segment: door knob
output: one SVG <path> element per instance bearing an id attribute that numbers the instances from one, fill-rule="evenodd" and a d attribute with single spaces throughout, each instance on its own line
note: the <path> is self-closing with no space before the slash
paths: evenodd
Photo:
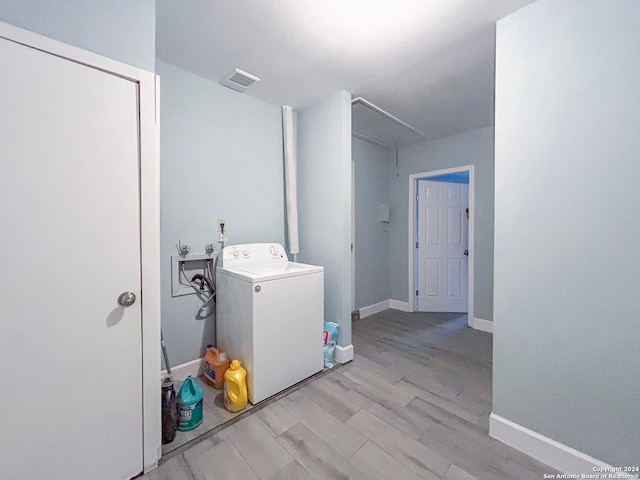
<path id="1" fill-rule="evenodd" d="M 126 307 L 130 306 L 134 304 L 136 299 L 136 295 L 132 292 L 123 292 L 118 298 L 118 302 L 121 306 Z"/>

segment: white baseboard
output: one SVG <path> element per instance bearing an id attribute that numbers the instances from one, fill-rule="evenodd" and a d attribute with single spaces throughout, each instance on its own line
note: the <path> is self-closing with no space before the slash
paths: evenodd
<path id="1" fill-rule="evenodd" d="M 490 333 L 493 333 L 493 322 L 488 320 L 482 319 L 477 317 L 473 317 L 470 324 L 471 328 Z"/>
<path id="2" fill-rule="evenodd" d="M 605 469 L 613 467 L 603 462 L 511 421 L 492 412 L 490 416 L 489 435 L 494 438 L 562 472 L 569 474 L 594 474 L 594 467 Z"/>
<path id="3" fill-rule="evenodd" d="M 173 379 L 179 381 L 183 381 L 189 376 L 196 377 L 202 374 L 202 365 L 203 359 L 199 358 L 176 366 L 172 368 L 172 375 Z M 165 369 L 161 372 L 163 375 L 167 373 Z"/>
<path id="4" fill-rule="evenodd" d="M 345 363 L 354 359 L 354 349 L 352 344 L 349 345 L 344 347 L 337 345 L 335 349 L 334 356 L 335 361 L 341 363 Z"/>
<path id="5" fill-rule="evenodd" d="M 389 299 L 389 308 L 395 309 L 398 310 L 405 312 L 410 312 L 409 303 L 393 299 Z"/>
<path id="6" fill-rule="evenodd" d="M 388 299 L 374 304 L 363 307 L 359 309 L 361 319 L 373 315 L 389 308 L 401 311 L 408 312 L 410 311 L 408 302 L 401 301 L 392 299 Z"/>
<path id="7" fill-rule="evenodd" d="M 361 319 L 373 315 L 382 311 L 390 308 L 389 304 L 390 300 L 385 300 L 380 302 L 360 308 L 359 310 Z"/>

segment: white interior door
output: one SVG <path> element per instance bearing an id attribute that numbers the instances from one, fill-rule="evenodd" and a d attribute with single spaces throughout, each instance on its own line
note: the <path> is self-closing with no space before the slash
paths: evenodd
<path id="1" fill-rule="evenodd" d="M 417 264 L 418 288 L 417 307 L 418 311 L 441 312 L 467 312 L 468 304 L 468 221 L 465 211 L 468 206 L 468 184 L 428 181 L 418 181 L 418 233 Z"/>
<path id="2" fill-rule="evenodd" d="M 0 360 L 3 367 L 3 386 L 0 390 L 0 477 L 7 479 L 59 479 L 82 478 L 118 480 L 131 478 L 142 470 L 142 392 L 140 231 L 138 89 L 135 82 L 0 38 L 0 200 L 0 266 Z M 116 302 L 123 290 L 133 292 L 139 299 L 126 309 Z"/>

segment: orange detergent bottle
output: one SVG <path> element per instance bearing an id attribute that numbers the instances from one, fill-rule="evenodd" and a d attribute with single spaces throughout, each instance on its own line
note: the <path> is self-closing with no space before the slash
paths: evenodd
<path id="1" fill-rule="evenodd" d="M 224 373 L 224 403 L 226 408 L 231 412 L 236 412 L 243 409 L 247 406 L 248 397 L 247 393 L 246 370 L 241 366 L 241 362 L 237 360 L 233 360 L 230 365 L 229 369 Z"/>
<path id="2" fill-rule="evenodd" d="M 203 373 L 204 377 L 215 389 L 223 389 L 225 371 L 229 368 L 229 360 L 224 352 L 221 352 L 211 345 L 208 344 L 204 359 L 203 368 Z"/>

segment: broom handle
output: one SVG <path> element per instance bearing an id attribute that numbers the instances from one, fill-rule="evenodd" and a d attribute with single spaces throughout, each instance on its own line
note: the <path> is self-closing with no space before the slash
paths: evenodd
<path id="1" fill-rule="evenodd" d="M 165 345 L 165 342 L 163 336 L 162 329 L 161 332 L 161 345 L 165 364 L 167 371 L 168 374 L 171 375 L 171 370 Z"/>

